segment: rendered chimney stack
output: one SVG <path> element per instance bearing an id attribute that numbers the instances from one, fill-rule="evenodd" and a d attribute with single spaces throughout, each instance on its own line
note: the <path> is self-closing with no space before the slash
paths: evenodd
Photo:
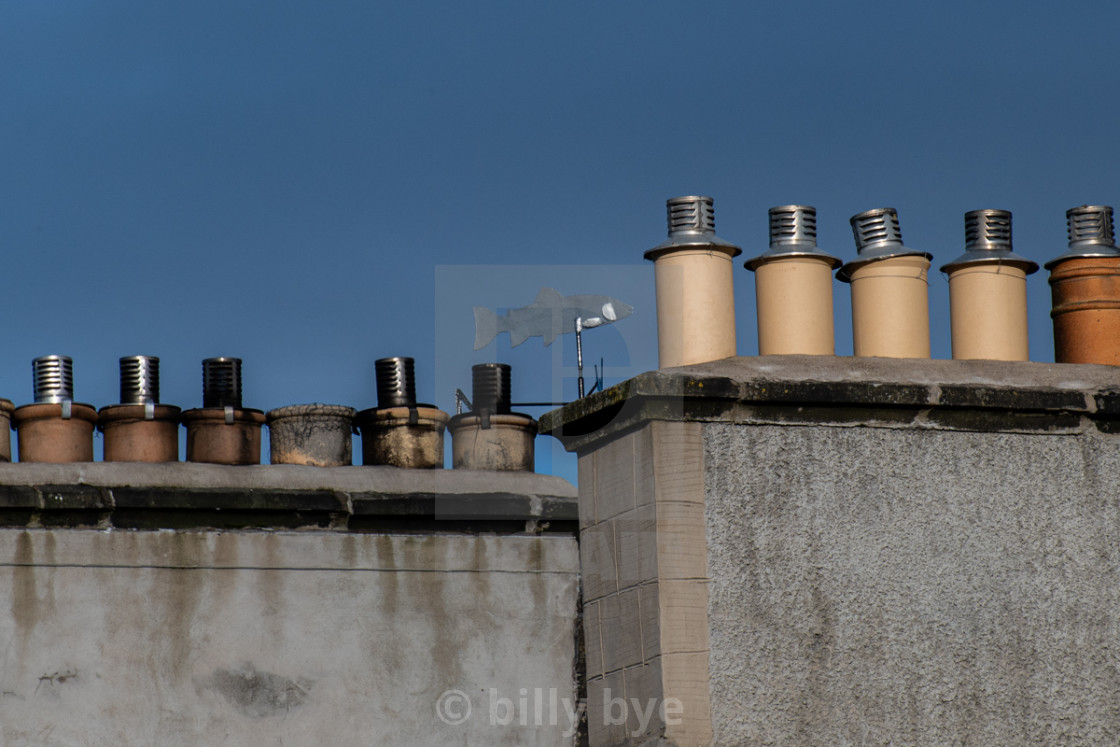
<path id="1" fill-rule="evenodd" d="M 37 358 L 32 361 L 33 375 L 34 404 L 24 405 L 14 411 L 12 421 L 18 433 L 19 455 L 20 462 L 45 462 L 60 463 L 93 461 L 93 431 L 98 418 L 96 410 L 91 405 L 73 402 L 73 365 L 70 357 L 52 355 Z"/>
<path id="2" fill-rule="evenodd" d="M 383 465 L 416 469 L 435 469 L 444 467 L 444 432 L 449 420 L 448 414 L 431 405 L 416 402 L 414 359 L 407 357 L 391 357 L 377 360 L 375 366 L 378 406 L 361 412 L 358 416 L 358 426 L 362 436 L 363 465 Z"/>
<path id="3" fill-rule="evenodd" d="M 732 258 L 740 254 L 741 249 L 715 236 L 713 198 L 700 196 L 676 197 L 667 201 L 669 239 L 658 246 L 645 252 L 645 258 L 654 261 L 657 303 L 659 366 L 665 368 L 686 365 L 730 357 L 736 355 L 736 342 Z"/>
<path id="4" fill-rule="evenodd" d="M 905 247 L 902 243 L 897 213 L 894 208 L 880 208 L 859 213 L 850 219 L 857 248 L 857 257 L 843 266 L 837 273 L 838 280 L 851 283 L 854 348 L 854 355 L 899 358 L 930 358 L 928 289 L 928 272 L 932 255 Z"/>
<path id="5" fill-rule="evenodd" d="M 242 408 L 241 363 L 239 358 L 220 357 L 203 360 L 203 408 L 187 410 L 182 415 L 182 420 L 187 429 L 187 461 L 235 465 L 260 464 L 261 427 L 266 422 L 263 411 Z"/>
<path id="6" fill-rule="evenodd" d="M 1012 252 L 1012 213 L 1004 210 L 975 210 L 965 214 L 965 253 L 939 268 L 949 276 L 951 317 L 952 357 L 956 359 L 979 359 L 1013 361 L 1029 361 L 1026 276 L 1038 270 L 1038 264 Z"/>
<path id="7" fill-rule="evenodd" d="M 159 358 L 152 356 L 130 356 L 120 358 L 120 404 L 103 407 L 99 413 L 98 428 L 104 433 L 104 461 L 157 462 L 178 462 L 180 408 L 159 404 Z"/>
<path id="8" fill-rule="evenodd" d="M 1050 274 L 1055 345 L 1055 361 L 1066 363 L 1090 363 L 1120 365 L 1120 252 L 1115 243 L 1112 206 L 1084 206 L 1069 209 L 1066 214 L 1069 242 L 1069 250 L 1044 265 Z"/>
<path id="9" fill-rule="evenodd" d="M 535 464 L 534 443 L 538 425 L 532 416 L 511 412 L 511 370 L 508 364 L 489 363 L 475 365 L 472 369 L 472 411 L 452 417 L 448 428 L 452 437 L 452 460 L 454 468 L 508 471 L 533 471 Z"/>
<path id="10" fill-rule="evenodd" d="M 808 206 L 789 205 L 770 208 L 770 248 L 765 253 L 746 262 L 744 266 L 755 273 L 759 355 L 787 354 L 831 355 L 835 354 L 832 290 L 832 271 L 842 264 L 840 260 L 818 249 L 816 241 L 816 209 Z"/>

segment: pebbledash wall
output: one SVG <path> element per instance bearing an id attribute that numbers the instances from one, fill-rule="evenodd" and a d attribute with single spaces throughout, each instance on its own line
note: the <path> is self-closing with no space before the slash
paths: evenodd
<path id="1" fill-rule="evenodd" d="M 578 453 L 589 741 L 591 745 L 1116 744 L 1120 739 L 1120 375 L 1114 366 L 787 356 L 729 359 L 648 373 L 545 416 L 541 426 Z M 642 725 L 633 706 L 652 704 L 654 717 Z"/>
<path id="2" fill-rule="evenodd" d="M 580 723 L 571 724 L 566 706 L 578 704 L 578 562 L 574 487 L 559 478 L 533 474 L 400 469 L 385 467 L 222 466 L 195 464 L 0 464 L 0 745 L 451 745 L 571 745 Z"/>

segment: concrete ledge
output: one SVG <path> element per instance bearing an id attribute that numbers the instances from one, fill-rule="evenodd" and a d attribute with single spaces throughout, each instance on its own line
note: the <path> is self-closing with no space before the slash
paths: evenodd
<path id="1" fill-rule="evenodd" d="M 598 439 L 633 427 L 649 419 L 770 423 L 798 423 L 927 427 L 954 430 L 1029 432 L 1077 432 L 1088 427 L 1107 432 L 1117 431 L 1120 418 L 1120 368 L 1109 366 L 1022 362 L 968 361 L 805 356 L 766 356 L 730 358 L 691 366 L 644 373 L 607 390 L 545 414 L 540 420 L 540 431 L 559 438 L 569 450 L 577 450 Z"/>
<path id="2" fill-rule="evenodd" d="M 284 529 L 305 527 L 360 531 L 392 530 L 439 531 L 575 531 L 577 488 L 558 477 L 528 473 L 397 469 L 390 467 L 355 467 L 323 468 L 283 465 L 237 467 L 187 463 L 150 464 L 128 463 L 26 464 L 0 464 L 0 526 L 95 526 L 150 529 L 198 527 Z"/>

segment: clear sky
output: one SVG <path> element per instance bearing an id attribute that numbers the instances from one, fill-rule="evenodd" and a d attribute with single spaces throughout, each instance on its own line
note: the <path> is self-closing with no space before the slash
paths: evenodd
<path id="1" fill-rule="evenodd" d="M 0 394 L 19 405 L 32 401 L 30 359 L 55 352 L 75 359 L 76 399 L 99 407 L 118 402 L 117 359 L 135 353 L 161 356 L 163 402 L 187 408 L 201 405 L 201 359 L 224 354 L 244 358 L 245 406 L 263 409 L 314 402 L 374 406 L 373 361 L 392 354 L 416 357 L 421 398 L 451 411 L 453 386 L 469 389 L 471 362 L 512 362 L 515 400 L 574 397 L 574 339 L 567 335 L 547 350 L 537 338 L 511 351 L 506 337 L 474 354 L 471 305 L 510 308 L 529 304 L 545 284 L 567 293 L 603 293 L 635 305 L 635 316 L 585 336 L 587 361 L 606 359 L 608 384 L 656 364 L 651 273 L 641 254 L 665 238 L 665 199 L 690 193 L 714 196 L 717 232 L 752 256 L 767 248 L 767 208 L 788 202 L 817 206 L 820 247 L 848 260 L 855 253 L 848 217 L 870 207 L 897 207 L 906 245 L 934 253 L 936 267 L 963 251 L 963 214 L 978 207 L 1013 210 L 1015 251 L 1042 263 L 1066 249 L 1064 211 L 1079 204 L 1120 204 L 1116 178 L 1120 4 L 1012 2 L 865 3 L 647 2 L 130 2 L 73 0 L 60 3 L 6 3 L 0 10 L 0 228 L 5 278 Z M 1053 361 L 1047 272 L 1029 278 L 1032 359 Z M 757 353 L 752 275 L 736 263 L 738 353 Z M 930 285 L 933 357 L 949 358 L 948 283 L 936 273 Z M 838 354 L 852 354 L 848 286 L 835 284 Z M 573 476 L 572 463 L 542 442 L 542 470 Z"/>

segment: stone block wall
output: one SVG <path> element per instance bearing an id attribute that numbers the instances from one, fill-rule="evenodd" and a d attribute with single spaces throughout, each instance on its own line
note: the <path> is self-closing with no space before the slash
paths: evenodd
<path id="1" fill-rule="evenodd" d="M 708 698 L 707 555 L 705 548 L 703 450 L 699 423 L 656 422 L 629 432 L 584 455 L 579 460 L 581 547 L 581 566 L 584 570 L 584 619 L 589 733 L 591 744 L 621 744 L 663 735 L 689 743 L 705 743 L 711 736 Z"/>

